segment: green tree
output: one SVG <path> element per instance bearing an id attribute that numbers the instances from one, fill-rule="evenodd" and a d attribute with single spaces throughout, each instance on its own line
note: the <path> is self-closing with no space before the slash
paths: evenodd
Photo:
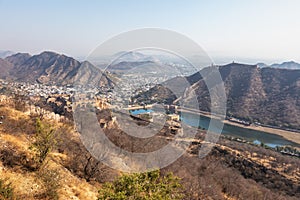
<path id="1" fill-rule="evenodd" d="M 180 183 L 180 179 L 171 173 L 167 174 L 166 176 L 162 176 L 159 170 L 149 172 L 124 175 L 120 177 L 112 183 L 105 183 L 99 191 L 98 200 L 178 200 L 183 198 L 182 187 Z"/>
<path id="2" fill-rule="evenodd" d="M 30 147 L 35 153 L 34 159 L 36 164 L 37 169 L 40 169 L 49 154 L 52 150 L 57 144 L 57 138 L 55 129 L 51 127 L 51 125 L 37 118 L 36 123 L 36 127 L 35 140 L 31 146 Z"/>

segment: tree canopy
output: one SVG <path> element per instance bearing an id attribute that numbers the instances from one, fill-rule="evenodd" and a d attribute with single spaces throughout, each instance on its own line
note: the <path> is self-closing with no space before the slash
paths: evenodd
<path id="1" fill-rule="evenodd" d="M 127 174 L 120 177 L 112 183 L 105 183 L 99 191 L 98 200 L 159 200 L 175 200 L 183 198 L 182 187 L 180 183 L 180 179 L 171 173 L 163 176 L 159 170 L 150 172 L 140 173 Z"/>

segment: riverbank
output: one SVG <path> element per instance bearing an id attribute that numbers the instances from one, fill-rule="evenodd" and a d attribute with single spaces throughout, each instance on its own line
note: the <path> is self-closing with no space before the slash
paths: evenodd
<path id="1" fill-rule="evenodd" d="M 241 127 L 241 128 L 253 130 L 260 131 L 264 132 L 281 136 L 288 140 L 289 140 L 300 145 L 300 133 L 289 131 L 278 129 L 266 127 L 261 126 L 257 126 L 253 125 L 247 126 L 240 124 L 232 122 L 228 120 L 224 120 L 223 122 L 230 125 L 235 126 Z M 207 118 L 207 115 L 206 116 Z"/>

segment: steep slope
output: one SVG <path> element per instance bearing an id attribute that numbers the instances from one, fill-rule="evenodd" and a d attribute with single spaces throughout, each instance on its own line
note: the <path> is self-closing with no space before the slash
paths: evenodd
<path id="1" fill-rule="evenodd" d="M 76 72 L 76 74 L 73 78 L 73 83 L 75 83 L 83 85 L 104 86 L 111 86 L 113 85 L 113 81 L 109 78 L 107 74 L 102 73 L 100 69 L 97 68 L 89 62 L 87 61 L 83 61 Z"/>
<path id="2" fill-rule="evenodd" d="M 16 54 L 15 54 L 5 58 L 5 60 L 11 63 L 16 66 L 20 66 L 22 64 L 31 57 L 31 55 L 27 53 L 18 53 Z"/>
<path id="3" fill-rule="evenodd" d="M 266 124 L 295 128 L 300 128 L 300 121 L 297 117 L 300 113 L 300 101 L 299 97 L 300 85 L 300 70 L 290 70 L 266 68 L 260 69 L 255 66 L 234 64 L 219 67 L 220 73 L 224 82 L 227 98 L 227 114 L 253 121 L 259 121 Z M 202 109 L 208 111 L 210 110 L 210 104 L 207 103 L 209 98 L 207 90 L 202 79 L 197 84 L 196 91 L 198 95 L 198 100 Z"/>
<path id="4" fill-rule="evenodd" d="M 32 143 L 32 134 L 35 126 L 34 119 L 29 114 L 29 112 L 24 113 L 2 104 L 0 110 L 1 115 L 5 115 L 5 119 L 3 123 L 0 127 L 0 179 L 8 179 L 12 184 L 17 199 L 53 199 L 45 196 L 44 191 L 44 185 L 41 179 L 42 175 L 30 169 L 24 162 L 24 155 L 27 159 L 27 161 L 31 159 L 32 152 L 29 150 Z M 58 173 L 60 178 L 56 179 L 61 185 L 57 191 L 60 199 L 96 199 L 97 195 L 97 184 L 92 184 L 77 176 L 69 170 L 65 164 L 69 162 L 70 156 L 65 153 L 55 151 L 50 154 L 46 169 Z M 76 140 L 80 141 L 72 131 L 64 132 L 64 137 L 69 138 L 64 140 L 64 141 L 68 142 Z M 58 127 L 62 125 L 58 122 L 53 120 L 50 124 L 54 127 Z"/>
<path id="5" fill-rule="evenodd" d="M 247 65 L 237 64 L 233 63 L 233 64 L 226 65 L 219 68 L 219 70 L 225 86 L 227 98 L 227 106 L 233 114 L 239 113 L 241 117 L 242 116 L 248 116 L 251 112 L 255 111 L 256 107 L 260 104 L 260 102 L 265 100 L 265 95 L 264 90 L 262 86 L 260 74 L 260 70 L 256 66 L 252 65 Z"/>
<path id="6" fill-rule="evenodd" d="M 260 107 L 261 111 L 260 112 L 261 116 L 265 113 L 263 120 L 270 124 L 274 125 L 279 124 L 285 127 L 295 127 L 299 128 L 299 119 L 298 117 L 300 113 L 300 70 L 288 70 L 282 69 L 272 70 L 271 68 L 267 68 L 262 70 L 262 75 L 263 87 L 268 95 L 268 99 Z"/>
<path id="7" fill-rule="evenodd" d="M 56 84 L 62 84 L 62 82 L 68 80 L 69 76 L 70 75 L 74 74 L 79 67 L 81 63 L 72 58 L 68 57 L 64 55 L 60 55 L 52 52 L 43 52 L 43 53 L 31 57 L 21 64 L 16 66 L 12 74 L 20 81 L 27 81 L 32 82 L 37 81 L 41 83 Z"/>
<path id="8" fill-rule="evenodd" d="M 5 60 L 0 58 L 0 78 L 7 79 L 9 76 L 9 72 L 12 68 L 13 66 L 12 64 Z"/>

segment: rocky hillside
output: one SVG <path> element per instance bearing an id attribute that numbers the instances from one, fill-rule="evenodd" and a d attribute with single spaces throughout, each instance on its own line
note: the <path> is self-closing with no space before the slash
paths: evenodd
<path id="1" fill-rule="evenodd" d="M 106 183 L 110 183 L 123 173 L 110 168 L 94 158 L 85 148 L 81 142 L 79 133 L 74 130 L 74 124 L 63 117 L 56 118 L 50 118 L 51 115 L 41 114 L 37 109 L 31 109 L 23 112 L 15 108 L 15 103 L 13 98 L 12 102 L 0 103 L 0 113 L 2 124 L 0 124 L 0 181 L 5 181 L 9 187 L 13 189 L 16 199 L 64 199 L 96 200 L 98 196 L 98 190 Z M 198 152 L 205 136 L 204 130 L 198 132 L 187 152 L 180 158 L 170 165 L 160 170 L 164 174 L 172 173 L 181 178 L 182 189 L 185 196 L 182 200 L 213 199 L 227 200 L 232 199 L 245 199 L 249 200 L 264 199 L 268 200 L 275 199 L 281 199 L 294 200 L 299 199 L 300 160 L 262 147 L 234 141 L 221 137 L 219 141 L 206 158 L 199 159 Z M 173 134 L 168 126 L 164 126 L 153 138 L 139 138 L 131 136 L 120 129 L 117 122 L 113 122 L 110 111 L 103 108 L 97 115 L 100 121 L 105 124 L 103 129 L 107 137 L 116 145 L 125 150 L 133 152 L 152 152 L 161 148 L 174 139 Z M 42 118 L 44 125 L 51 125 L 58 142 L 48 155 L 44 166 L 39 171 L 35 167 L 35 153 L 31 147 L 37 139 L 38 132 L 37 127 L 37 120 Z M 185 140 L 178 140 L 178 144 L 185 143 Z M 122 166 L 127 162 L 121 161 Z M 0 189 L 0 199 L 2 194 Z"/>
<path id="2" fill-rule="evenodd" d="M 1 77 L 7 79 L 9 75 L 9 71 L 11 70 L 13 65 L 9 62 L 5 60 L 0 58 L 0 65 Z"/>
<path id="3" fill-rule="evenodd" d="M 253 121 L 257 121 L 266 124 L 280 126 L 290 128 L 295 128 L 300 129 L 300 121 L 298 117 L 300 114 L 300 70 L 277 69 L 271 68 L 260 68 L 255 65 L 248 65 L 234 63 L 218 67 L 218 69 L 224 82 L 227 96 L 227 114 Z M 190 89 L 196 93 L 199 103 L 200 109 L 206 111 L 210 111 L 211 104 L 208 90 L 202 76 L 198 73 L 186 78 L 190 84 Z M 148 103 L 152 103 L 155 101 L 171 103 L 181 96 L 175 97 L 173 93 L 165 87 L 163 88 L 158 86 L 136 97 L 138 102 L 144 101 Z M 206 74 L 211 67 L 202 70 L 200 74 Z M 170 82 L 180 82 L 181 79 L 176 78 L 169 81 Z M 168 82 L 162 85 L 169 86 Z"/>
<path id="4" fill-rule="evenodd" d="M 4 74 L 1 73 L 0 78 L 26 82 L 36 82 L 44 84 L 66 85 L 75 83 L 86 84 L 92 82 L 98 85 L 108 85 L 112 84 L 111 80 L 96 67 L 90 63 L 86 61 L 82 63 L 73 58 L 63 55 L 58 54 L 53 52 L 44 52 L 38 55 L 30 56 L 29 54 L 21 53 L 15 54 L 6 58 L 0 61 L 1 72 L 4 68 Z"/>

